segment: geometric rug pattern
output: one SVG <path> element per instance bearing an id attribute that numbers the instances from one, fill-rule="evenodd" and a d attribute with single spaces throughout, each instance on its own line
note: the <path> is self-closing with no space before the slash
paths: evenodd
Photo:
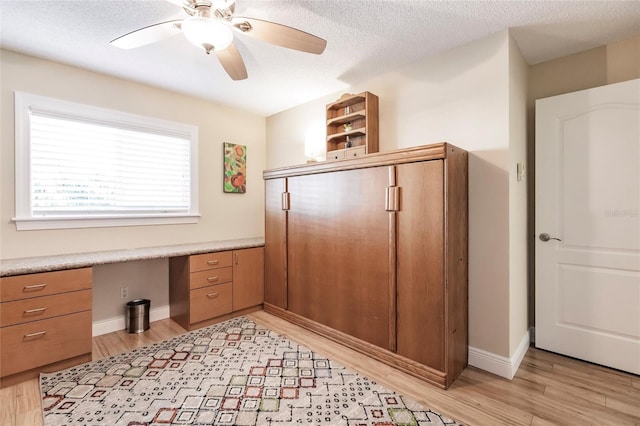
<path id="1" fill-rule="evenodd" d="M 362 425 L 386 426 L 457 425 L 455 421 L 421 406 L 413 401 L 383 387 L 353 371 L 243 317 L 237 318 L 191 332 L 149 346 L 54 373 L 42 374 L 40 380 L 45 425 L 333 425 L 357 426 Z"/>

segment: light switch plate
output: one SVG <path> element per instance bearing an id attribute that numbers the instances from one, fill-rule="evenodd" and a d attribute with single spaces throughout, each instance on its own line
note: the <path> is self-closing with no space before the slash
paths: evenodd
<path id="1" fill-rule="evenodd" d="M 517 181 L 522 181 L 522 180 L 525 175 L 525 167 L 524 163 L 518 162 L 517 165 Z"/>

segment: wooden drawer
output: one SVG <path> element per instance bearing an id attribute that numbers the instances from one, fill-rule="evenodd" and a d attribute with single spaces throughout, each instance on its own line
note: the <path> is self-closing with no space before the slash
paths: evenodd
<path id="1" fill-rule="evenodd" d="M 190 274 L 190 289 L 195 289 L 224 283 L 232 281 L 233 269 L 232 267 L 225 267 L 210 270 L 202 271 Z"/>
<path id="2" fill-rule="evenodd" d="M 227 283 L 198 289 L 190 291 L 190 323 L 192 324 L 232 312 L 232 283 Z"/>
<path id="3" fill-rule="evenodd" d="M 92 268 L 85 268 L 83 269 L 77 269 L 6 277 L 0 278 L 0 302 L 4 302 L 48 295 L 65 292 L 87 289 L 91 289 L 92 285 Z"/>
<path id="4" fill-rule="evenodd" d="M 92 308 L 92 290 L 89 289 L 72 292 L 32 298 L 3 303 L 0 307 L 0 326 L 4 327 L 34 321 L 40 320 L 83 311 L 90 311 Z"/>
<path id="5" fill-rule="evenodd" d="M 6 376 L 84 354 L 91 353 L 92 349 L 92 315 L 90 311 L 83 312 L 9 327 L 0 328 L 0 376 Z"/>
<path id="6" fill-rule="evenodd" d="M 345 151 L 343 150 L 336 150 L 332 151 L 328 151 L 326 154 L 326 159 L 329 160 L 333 160 L 344 159 L 345 157 Z"/>
<path id="7" fill-rule="evenodd" d="M 351 148 L 346 150 L 344 159 L 345 158 L 349 159 L 350 158 L 356 158 L 364 156 L 366 153 L 366 148 L 365 146 L 361 146 L 359 147 Z"/>
<path id="8" fill-rule="evenodd" d="M 189 267 L 191 273 L 204 270 L 232 266 L 232 251 L 223 251 L 225 252 L 220 252 L 197 255 L 193 255 L 189 257 Z"/>

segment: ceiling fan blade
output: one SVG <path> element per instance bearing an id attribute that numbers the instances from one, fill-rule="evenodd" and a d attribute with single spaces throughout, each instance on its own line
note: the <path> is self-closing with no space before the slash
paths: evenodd
<path id="1" fill-rule="evenodd" d="M 124 49 L 130 49 L 135 48 L 156 42 L 174 35 L 181 32 L 180 25 L 183 20 L 174 20 L 170 21 L 159 23 L 136 30 L 112 40 L 110 43 L 115 46 Z"/>
<path id="2" fill-rule="evenodd" d="M 284 25 L 258 19 L 245 17 L 236 17 L 231 21 L 234 27 L 245 34 L 266 42 L 283 47 L 310 53 L 321 54 L 324 50 L 326 46 L 326 40 L 300 30 Z"/>
<path id="3" fill-rule="evenodd" d="M 247 71 L 243 60 L 237 48 L 233 42 L 226 48 L 222 50 L 217 50 L 214 52 L 225 70 L 233 80 L 242 80 L 247 79 Z"/>

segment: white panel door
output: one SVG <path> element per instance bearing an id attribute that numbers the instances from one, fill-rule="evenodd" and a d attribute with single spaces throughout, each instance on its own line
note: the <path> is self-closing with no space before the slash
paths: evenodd
<path id="1" fill-rule="evenodd" d="M 538 100 L 536 108 L 536 347 L 548 350 L 634 373 L 640 375 L 640 79 Z"/>

